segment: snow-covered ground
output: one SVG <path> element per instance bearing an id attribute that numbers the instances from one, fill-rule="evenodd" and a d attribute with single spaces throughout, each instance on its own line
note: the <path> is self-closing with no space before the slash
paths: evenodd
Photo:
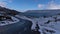
<path id="1" fill-rule="evenodd" d="M 36 25 L 36 21 L 37 22 L 40 28 L 39 30 L 41 33 L 41 34 L 47 33 L 45 34 L 50 34 L 52 33 L 50 32 L 49 31 L 49 30 L 54 31 L 56 31 L 51 34 L 55 34 L 60 34 L 60 26 L 59 28 L 60 24 L 60 20 L 58 19 L 60 19 L 60 15 L 53 15 L 55 16 L 44 18 L 42 17 L 38 18 L 34 18 L 35 23 L 34 21 L 31 29 L 34 30 L 35 30 Z M 48 31 L 46 31 L 47 29 Z M 55 17 L 57 18 L 54 18 Z M 55 20 L 56 20 L 56 21 L 55 22 Z M 48 21 L 49 21 L 49 22 L 48 23 Z M 43 32 L 44 32 L 45 33 L 43 33 Z"/>
<path id="2" fill-rule="evenodd" d="M 16 17 L 11 16 L 12 20 L 8 21 L 10 20 L 0 21 L 0 26 L 2 26 L 10 24 L 19 22 L 19 19 L 15 18 Z"/>
<path id="3" fill-rule="evenodd" d="M 59 28 L 60 24 L 60 20 L 58 19 L 60 19 L 60 15 L 56 15 L 49 17 L 43 18 L 45 17 L 35 18 L 30 19 L 32 18 L 28 18 L 24 16 L 22 16 L 17 15 L 15 16 L 23 19 L 26 19 L 32 21 L 33 25 L 32 24 L 31 30 L 35 30 L 36 25 L 37 23 L 40 29 L 38 30 L 42 33 L 40 34 L 60 34 L 60 26 Z"/>
<path id="4" fill-rule="evenodd" d="M 60 15 L 56 15 L 49 17 L 43 18 L 45 17 L 35 18 L 29 18 L 25 16 L 21 16 L 17 15 L 15 16 L 17 17 L 28 20 L 32 21 L 33 25 L 32 24 L 31 30 L 35 30 L 36 24 L 38 23 L 40 29 L 38 30 L 42 33 L 40 34 L 60 34 L 60 26 L 59 28 L 60 24 Z"/>

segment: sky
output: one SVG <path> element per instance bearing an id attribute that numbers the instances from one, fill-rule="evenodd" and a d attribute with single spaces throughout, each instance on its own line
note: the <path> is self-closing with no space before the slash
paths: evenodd
<path id="1" fill-rule="evenodd" d="M 12 9 L 23 12 L 27 10 L 39 10 L 52 9 L 60 9 L 60 0 L 0 0 L 0 6 L 5 7 L 11 9 Z"/>

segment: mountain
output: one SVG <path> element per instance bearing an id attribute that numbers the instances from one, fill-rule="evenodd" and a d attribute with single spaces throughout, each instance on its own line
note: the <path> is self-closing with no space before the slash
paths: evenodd
<path id="1" fill-rule="evenodd" d="M 60 9 L 55 9 L 57 10 L 29 10 L 25 12 L 24 11 L 24 15 L 30 17 L 30 16 L 35 17 L 46 16 L 48 16 L 60 14 Z"/>
<path id="2" fill-rule="evenodd" d="M 0 13 L 2 12 L 5 13 L 3 12 L 7 13 L 5 14 L 14 15 L 21 13 L 15 10 L 13 10 L 3 7 L 0 6 Z"/>

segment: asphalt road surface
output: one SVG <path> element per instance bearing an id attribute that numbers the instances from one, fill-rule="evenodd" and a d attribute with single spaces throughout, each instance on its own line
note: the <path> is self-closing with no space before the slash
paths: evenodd
<path id="1" fill-rule="evenodd" d="M 3 26 L 0 26 L 0 34 L 31 34 L 31 30 L 32 22 L 27 20 L 21 19 L 20 20 L 18 23 L 16 23 Z"/>

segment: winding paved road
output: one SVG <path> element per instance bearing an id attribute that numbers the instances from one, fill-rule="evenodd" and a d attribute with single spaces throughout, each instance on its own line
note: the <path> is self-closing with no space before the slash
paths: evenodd
<path id="1" fill-rule="evenodd" d="M 0 26 L 0 34 L 24 34 L 24 31 L 26 33 L 30 31 L 31 29 L 32 22 L 31 21 L 19 18 L 21 20 L 17 23 L 11 24 L 3 26 Z"/>

